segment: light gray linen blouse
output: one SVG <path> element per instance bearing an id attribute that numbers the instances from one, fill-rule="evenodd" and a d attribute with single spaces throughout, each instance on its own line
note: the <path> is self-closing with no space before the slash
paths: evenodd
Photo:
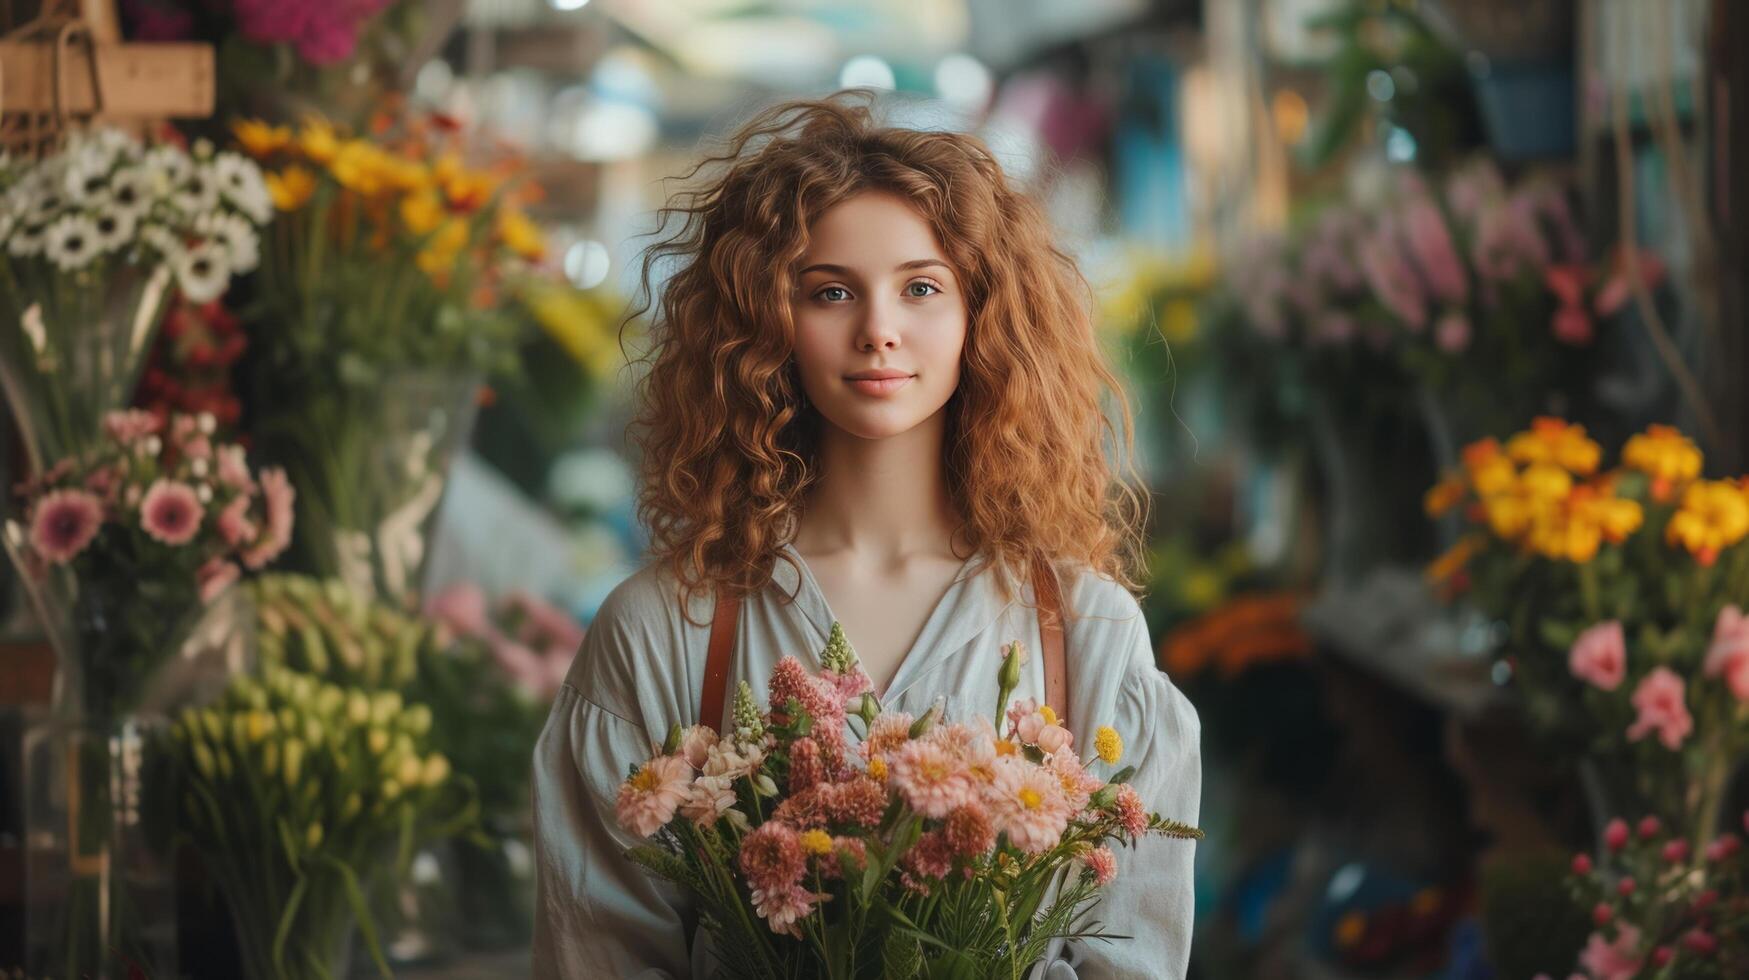
<path id="1" fill-rule="evenodd" d="M 708 942 L 687 943 L 695 922 L 683 891 L 625 859 L 622 850 L 638 842 L 616 824 L 614 799 L 629 765 L 647 759 L 673 723 L 695 724 L 707 649 L 712 599 L 695 597 L 691 624 L 683 618 L 671 574 L 648 564 L 610 592 L 590 627 L 535 749 L 533 790 L 537 892 L 532 971 L 539 980 L 606 977 L 663 980 L 711 976 Z M 1123 763 L 1137 766 L 1132 782 L 1150 809 L 1184 822 L 1197 822 L 1201 797 L 1200 726 L 1194 708 L 1156 666 L 1147 628 L 1134 597 L 1116 582 L 1084 567 L 1065 593 L 1076 613 L 1066 630 L 1070 702 L 1067 722 L 1085 756 L 1095 725 L 1111 724 L 1124 739 Z M 1019 601 L 1001 602 L 993 569 L 974 554 L 939 601 L 881 699 L 884 706 L 920 715 L 942 696 L 949 719 L 994 712 L 1001 645 L 1019 639 L 1029 653 L 1016 697 L 1044 698 L 1037 613 Z M 1192 931 L 1194 842 L 1148 837 L 1133 849 L 1119 849 L 1118 875 L 1094 913 L 1106 932 L 1134 938 L 1061 944 L 1033 976 L 1051 980 L 1185 977 Z M 785 545 L 801 572 L 778 560 L 769 587 L 743 600 L 728 690 L 745 678 L 764 704 L 767 676 L 780 658 L 791 654 L 815 671 L 834 616 L 800 553 Z M 1017 589 L 1030 602 L 1031 582 Z"/>

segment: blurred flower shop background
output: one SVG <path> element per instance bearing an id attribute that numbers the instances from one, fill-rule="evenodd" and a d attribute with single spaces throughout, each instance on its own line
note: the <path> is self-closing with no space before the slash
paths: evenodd
<path id="1" fill-rule="evenodd" d="M 1136 400 L 1142 463 L 1154 495 L 1146 614 L 1161 666 L 1199 709 L 1205 754 L 1192 977 L 1749 977 L 1749 796 L 1741 772 L 1749 726 L 1749 67 L 1749 6 L 1723 0 L 29 0 L 0 5 L 0 536 L 0 968 L 26 976 L 524 976 L 532 927 L 529 755 L 554 693 L 603 597 L 641 563 L 627 425 L 643 325 L 628 311 L 656 209 L 705 144 L 773 100 L 869 87 L 893 124 L 976 132 L 1043 201 L 1096 290 L 1102 339 Z"/>

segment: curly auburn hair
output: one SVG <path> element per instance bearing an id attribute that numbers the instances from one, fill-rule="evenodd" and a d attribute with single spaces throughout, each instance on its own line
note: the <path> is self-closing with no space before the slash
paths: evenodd
<path id="1" fill-rule="evenodd" d="M 943 464 L 964 537 L 986 557 L 980 568 L 1030 569 L 1033 560 L 1084 564 L 1136 592 L 1148 502 L 1134 463 L 1133 423 L 1128 398 L 1099 351 L 1091 315 L 1091 290 L 1072 259 L 1055 245 L 1050 224 L 1037 202 L 1010 183 L 987 146 L 969 134 L 882 127 L 873 120 L 871 92 L 781 103 L 759 113 L 680 179 L 689 181 L 707 167 L 719 168 L 699 185 L 674 195 L 658 213 L 658 233 L 677 217 L 679 227 L 643 252 L 639 304 L 626 321 L 650 313 L 648 370 L 637 382 L 638 412 L 628 429 L 641 452 L 637 513 L 650 531 L 651 561 L 667 562 L 686 599 L 715 588 L 739 595 L 764 587 L 783 548 L 819 471 L 815 449 L 820 419 L 806 401 L 792 357 L 794 266 L 807 250 L 810 224 L 832 206 L 864 190 L 884 190 L 905 198 L 930 225 L 962 284 L 969 316 L 959 384 L 949 401 Z M 999 576 L 1004 602 L 1017 598 L 1007 577 Z M 1106 435 L 1123 470 L 1118 472 L 1104 454 Z M 1109 394 L 1120 425 L 1114 425 L 1101 399 Z M 654 301 L 657 270 L 670 272 Z"/>

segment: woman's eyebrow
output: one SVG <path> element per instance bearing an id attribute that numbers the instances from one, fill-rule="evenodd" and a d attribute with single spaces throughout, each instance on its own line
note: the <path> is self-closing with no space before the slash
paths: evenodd
<path id="1" fill-rule="evenodd" d="M 951 267 L 942 260 L 925 258 L 907 261 L 893 268 L 894 273 L 932 266 L 937 266 L 951 273 Z M 798 271 L 798 276 L 817 271 L 831 274 L 849 276 L 854 275 L 853 270 L 839 265 L 823 263 L 816 263 Z"/>

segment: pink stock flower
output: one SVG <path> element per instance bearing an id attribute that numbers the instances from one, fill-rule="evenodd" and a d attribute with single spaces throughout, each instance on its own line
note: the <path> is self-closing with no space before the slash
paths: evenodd
<path id="1" fill-rule="evenodd" d="M 1724 676 L 1733 695 L 1738 701 L 1749 701 L 1749 616 L 1745 616 L 1738 606 L 1732 604 L 1724 607 L 1716 618 L 1714 633 L 1706 655 L 1703 669 L 1704 675 L 1710 678 Z"/>
<path id="2" fill-rule="evenodd" d="M 1626 658 L 1625 643 L 1622 625 L 1619 621 L 1613 620 L 1594 625 L 1581 633 L 1569 652 L 1569 664 L 1572 675 L 1606 691 L 1615 691 L 1625 678 Z"/>
<path id="3" fill-rule="evenodd" d="M 240 578 L 240 568 L 233 562 L 215 556 L 207 561 L 197 570 L 196 577 L 201 601 L 209 604 Z"/>
<path id="4" fill-rule="evenodd" d="M 1685 703 L 1685 688 L 1683 680 L 1669 668 L 1660 666 L 1652 670 L 1641 682 L 1630 698 L 1639 715 L 1627 732 L 1630 740 L 1637 741 L 1655 729 L 1660 739 L 1667 749 L 1676 750 L 1692 731 L 1694 723 Z"/>
<path id="5" fill-rule="evenodd" d="M 81 490 L 65 489 L 52 492 L 39 499 L 32 510 L 29 535 L 31 547 L 39 558 L 51 564 L 63 564 L 73 559 L 87 547 L 99 531 L 103 520 L 103 505 L 96 496 Z"/>
<path id="6" fill-rule="evenodd" d="M 113 411 L 104 416 L 103 429 L 113 441 L 123 444 L 131 443 L 142 437 L 160 432 L 162 428 L 162 420 L 155 414 L 143 410 L 132 409 L 123 411 Z"/>
<path id="7" fill-rule="evenodd" d="M 1388 224 L 1381 224 L 1360 246 L 1361 265 L 1368 283 L 1378 301 L 1413 333 L 1418 333 L 1426 327 L 1428 314 L 1421 284 L 1403 253 L 1400 244 Z"/>
<path id="8" fill-rule="evenodd" d="M 820 784 L 827 779 L 819 744 L 811 738 L 803 737 L 793 742 L 790 747 L 789 789 L 793 793 L 799 793 Z"/>
<path id="9" fill-rule="evenodd" d="M 912 809 L 925 817 L 942 818 L 954 808 L 972 801 L 974 787 L 963 767 L 947 748 L 934 741 L 918 740 L 906 743 L 890 755 L 888 782 Z"/>
<path id="10" fill-rule="evenodd" d="M 220 511 L 217 521 L 217 528 L 227 545 L 234 548 L 240 547 L 252 541 L 258 532 L 254 522 L 249 519 L 248 512 L 251 502 L 250 497 L 240 495 L 235 498 Z"/>
<path id="11" fill-rule="evenodd" d="M 651 759 L 620 786 L 616 802 L 616 817 L 620 825 L 641 839 L 649 837 L 673 819 L 677 809 L 688 798 L 693 772 L 683 758 L 663 755 Z"/>
<path id="12" fill-rule="evenodd" d="M 799 660 L 792 656 L 785 656 L 774 668 L 769 685 L 770 703 L 776 711 L 792 697 L 814 719 L 816 729 L 829 729 L 842 726 L 844 719 L 844 709 L 832 686 L 820 678 L 808 674 Z"/>
<path id="13" fill-rule="evenodd" d="M 1550 258 L 1546 243 L 1536 225 L 1534 217 L 1534 202 L 1517 195 L 1509 199 L 1492 203 L 1481 211 L 1472 248 L 1472 261 L 1481 277 L 1496 283 L 1511 280 L 1522 274 L 1540 272 L 1548 263 Z"/>
<path id="14" fill-rule="evenodd" d="M 1434 334 L 1436 344 L 1443 351 L 1450 354 L 1458 354 L 1467 349 L 1472 339 L 1472 327 L 1469 318 L 1461 312 L 1452 311 L 1443 315 L 1436 324 Z"/>
<path id="15" fill-rule="evenodd" d="M 1117 875 L 1116 857 L 1109 847 L 1102 845 L 1095 848 L 1084 857 L 1085 865 L 1093 872 L 1095 885 L 1102 887 L 1113 881 Z"/>
<path id="16" fill-rule="evenodd" d="M 1071 813 L 1057 778 L 1050 772 L 1014 756 L 1004 756 L 997 760 L 994 776 L 985 794 L 989 813 L 997 829 L 1006 835 L 1014 846 L 1029 854 L 1042 854 L 1059 842 Z"/>
<path id="17" fill-rule="evenodd" d="M 1432 200 L 1424 196 L 1417 196 L 1406 205 L 1401 218 L 1403 234 L 1432 295 L 1443 302 L 1459 304 L 1467 298 L 1467 279 L 1464 266 L 1458 255 L 1444 217 Z"/>
<path id="18" fill-rule="evenodd" d="M 142 529 L 151 537 L 167 545 L 179 546 L 191 541 L 200 529 L 204 512 L 195 490 L 186 484 L 159 478 L 153 482 L 140 502 L 139 509 Z"/>
<path id="19" fill-rule="evenodd" d="M 1580 956 L 1580 962 L 1594 980 L 1632 980 L 1638 974 L 1643 962 L 1638 949 L 1641 938 L 1639 928 L 1624 922 L 1617 925 L 1617 937 L 1613 942 L 1606 940 L 1601 933 L 1592 933 L 1584 950 Z"/>

